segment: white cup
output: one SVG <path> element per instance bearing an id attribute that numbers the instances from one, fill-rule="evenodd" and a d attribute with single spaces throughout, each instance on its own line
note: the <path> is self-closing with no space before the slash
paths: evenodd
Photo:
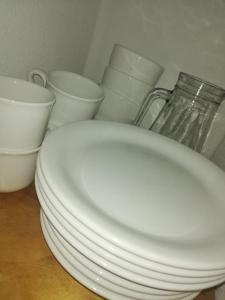
<path id="1" fill-rule="evenodd" d="M 152 86 L 154 86 L 159 79 L 165 69 L 157 63 L 142 56 L 118 44 L 115 44 L 111 55 L 109 64 L 113 68 L 117 70 L 125 73 L 138 79 L 143 81 Z"/>
<path id="2" fill-rule="evenodd" d="M 95 119 L 100 120 L 106 120 L 124 123 L 128 123 L 128 124 L 133 122 L 138 112 L 139 108 L 139 106 L 135 103 L 131 101 L 130 100 L 130 99 L 123 95 L 121 95 L 115 91 L 111 90 L 103 85 L 104 92 L 105 94 L 105 98 L 101 104 L 97 114 L 96 113 Z"/>
<path id="3" fill-rule="evenodd" d="M 51 110 L 55 100 L 54 94 L 44 88 L 30 82 L 23 80 L 4 76 L 0 76 L 0 150 L 31 149 L 39 147 L 43 139 Z"/>
<path id="4" fill-rule="evenodd" d="M 48 127 L 51 130 L 68 123 L 84 120 L 92 119 L 94 116 L 100 104 L 104 97 L 103 89 L 92 81 L 80 75 L 66 71 L 52 71 L 47 74 L 40 70 L 32 70 L 29 74 L 29 80 L 35 82 L 35 76 L 40 77 L 43 81 L 43 85 L 53 92 L 56 97 L 56 102 L 53 108 L 50 118 L 49 122 Z"/>
<path id="5" fill-rule="evenodd" d="M 127 97 L 139 105 L 143 102 L 143 100 L 147 94 L 152 88 L 153 90 L 153 86 L 149 85 L 144 82 L 137 79 L 127 74 L 121 72 L 112 68 L 113 67 L 107 67 L 104 74 L 102 82 L 102 85 L 109 88 L 109 89 L 117 91 L 121 94 Z"/>

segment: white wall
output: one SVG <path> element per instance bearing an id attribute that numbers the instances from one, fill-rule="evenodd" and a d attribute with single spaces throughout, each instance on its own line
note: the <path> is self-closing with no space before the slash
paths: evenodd
<path id="1" fill-rule="evenodd" d="M 25 78 L 29 70 L 35 67 L 39 67 L 47 70 L 54 69 L 65 69 L 82 73 L 84 64 L 85 63 L 91 38 L 95 24 L 100 2 L 100 0 L 0 0 L 0 74 L 5 74 Z"/>
<path id="2" fill-rule="evenodd" d="M 114 43 L 120 43 L 147 57 L 159 62 L 166 67 L 166 73 L 160 84 L 166 87 L 173 87 L 180 69 L 187 72 L 194 74 L 219 85 L 225 87 L 225 0 L 110 0 L 103 0 L 94 36 L 85 69 L 85 74 L 91 78 L 100 81 L 104 68 L 107 64 Z"/>

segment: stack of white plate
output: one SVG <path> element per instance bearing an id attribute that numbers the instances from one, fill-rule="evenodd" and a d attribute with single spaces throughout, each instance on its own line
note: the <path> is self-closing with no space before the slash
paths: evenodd
<path id="1" fill-rule="evenodd" d="M 217 285 L 225 281 L 225 203 L 224 199 L 225 189 L 225 175 L 221 170 L 195 152 L 176 142 L 154 133 L 133 126 L 112 122 L 86 121 L 59 128 L 48 135 L 40 151 L 37 167 L 36 180 L 36 188 L 41 207 L 41 220 L 44 236 L 54 255 L 67 271 L 79 281 L 93 291 L 109 299 L 147 299 L 151 300 L 164 299 L 194 299 L 201 290 Z"/>
<path id="2" fill-rule="evenodd" d="M 104 90 L 105 97 L 95 118 L 100 120 L 110 120 L 125 123 L 132 123 L 136 116 L 146 95 L 154 86 L 162 74 L 164 69 L 158 64 L 120 45 L 116 44 L 113 49 L 110 59 L 109 65 L 105 70 L 101 84 Z"/>

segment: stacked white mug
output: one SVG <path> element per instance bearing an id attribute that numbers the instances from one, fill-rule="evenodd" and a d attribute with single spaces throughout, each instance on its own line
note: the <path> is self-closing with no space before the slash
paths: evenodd
<path id="1" fill-rule="evenodd" d="M 0 76 L 0 167 L 0 192 L 9 192 L 18 190 L 27 186 L 33 181 L 36 164 L 36 157 L 41 144 L 44 137 L 50 112 L 55 100 L 54 94 L 46 89 L 24 80 L 4 76 Z"/>
<path id="2" fill-rule="evenodd" d="M 108 120 L 126 123 L 132 123 L 135 118 L 146 95 L 155 85 L 164 71 L 163 67 L 156 63 L 118 44 L 115 44 L 111 55 L 109 65 L 106 67 L 101 84 L 104 90 L 105 98 L 101 105 L 95 118 L 101 120 Z"/>

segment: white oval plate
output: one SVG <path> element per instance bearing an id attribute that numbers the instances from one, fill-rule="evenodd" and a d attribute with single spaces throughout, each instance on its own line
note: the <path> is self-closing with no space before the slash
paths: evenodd
<path id="1" fill-rule="evenodd" d="M 225 175 L 220 169 L 190 149 L 169 139 L 145 130 L 129 125 L 95 121 L 87 121 L 73 124 L 59 129 L 48 135 L 41 149 L 40 156 L 41 165 L 50 185 L 61 187 L 57 191 L 60 199 L 64 198 L 64 205 L 70 210 L 77 213 L 80 220 L 97 233 L 114 244 L 126 250 L 148 259 L 178 267 L 189 268 L 212 269 L 225 267 L 225 202 L 223 198 L 225 191 Z"/>

